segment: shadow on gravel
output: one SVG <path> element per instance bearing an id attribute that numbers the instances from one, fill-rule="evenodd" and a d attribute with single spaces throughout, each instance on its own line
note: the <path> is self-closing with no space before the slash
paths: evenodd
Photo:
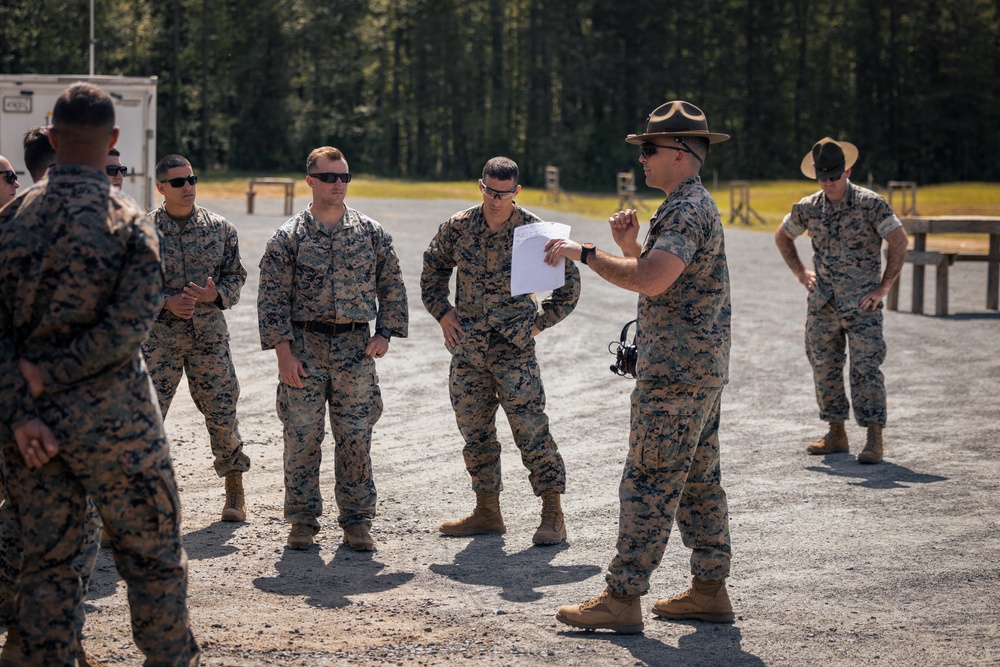
<path id="1" fill-rule="evenodd" d="M 199 530 L 190 532 L 182 536 L 182 544 L 187 553 L 189 560 L 204 560 L 228 556 L 238 550 L 235 546 L 226 544 L 234 535 L 237 529 L 246 524 L 231 522 L 223 522 L 219 521 Z"/>
<path id="2" fill-rule="evenodd" d="M 317 547 L 302 551 L 286 549 L 275 567 L 279 573 L 277 577 L 261 577 L 254 580 L 254 585 L 263 592 L 304 597 L 309 605 L 327 608 L 341 608 L 352 604 L 348 596 L 383 592 L 404 585 L 414 577 L 413 573 L 378 574 L 387 566 L 375 560 L 372 552 L 354 552 L 342 544 L 328 564 L 324 562 Z"/>
<path id="3" fill-rule="evenodd" d="M 237 528 L 245 524 L 217 522 L 200 530 L 191 532 L 182 536 L 182 544 L 187 553 L 189 560 L 205 560 L 227 556 L 238 550 L 235 546 L 226 544 L 233 536 Z M 102 548 L 97 559 L 86 600 L 94 600 L 113 595 L 117 591 L 119 584 L 124 585 L 115 565 L 111 548 Z"/>
<path id="4" fill-rule="evenodd" d="M 636 658 L 636 664 L 653 666 L 670 665 L 683 665 L 687 667 L 717 667 L 722 664 L 728 667 L 762 667 L 765 663 L 759 658 L 741 649 L 742 635 L 737 626 L 697 622 L 653 620 L 645 624 L 647 633 L 653 625 L 663 624 L 688 626 L 695 631 L 677 637 L 677 647 L 641 634 L 633 635 L 623 635 L 605 632 L 563 631 L 558 634 L 576 639 L 584 639 L 609 642 L 627 650 Z"/>
<path id="5" fill-rule="evenodd" d="M 501 597 L 512 602 L 527 602 L 539 600 L 544 596 L 538 589 L 583 581 L 602 572 L 600 567 L 588 565 L 553 565 L 550 560 L 571 546 L 564 542 L 558 545 L 541 547 L 530 547 L 520 552 L 508 554 L 504 551 L 504 538 L 495 536 L 472 537 L 467 547 L 457 554 L 452 564 L 431 564 L 430 570 L 455 581 L 466 584 L 499 588 Z"/>
<path id="6" fill-rule="evenodd" d="M 868 465 L 859 464 L 853 456 L 832 454 L 825 456 L 823 460 L 824 466 L 808 466 L 807 470 L 844 478 L 857 478 L 850 484 L 875 489 L 888 489 L 907 488 L 913 484 L 926 484 L 948 480 L 945 476 L 918 473 L 899 465 L 884 461 L 878 464 Z"/>

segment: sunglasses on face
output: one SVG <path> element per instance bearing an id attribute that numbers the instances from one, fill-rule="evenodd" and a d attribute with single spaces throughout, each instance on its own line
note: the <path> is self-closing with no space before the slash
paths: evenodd
<path id="1" fill-rule="evenodd" d="M 324 172 L 320 173 L 311 173 L 307 175 L 324 183 L 335 183 L 339 180 L 346 184 L 350 182 L 352 178 L 352 174 L 348 172 L 339 173 L 329 172 Z"/>
<path id="2" fill-rule="evenodd" d="M 651 142 L 645 142 L 640 145 L 640 156 L 644 158 L 649 158 L 656 154 L 657 150 L 662 148 L 663 149 L 672 150 L 680 152 L 691 152 L 683 148 L 659 145 Z"/>
<path id="3" fill-rule="evenodd" d="M 8 184 L 12 184 L 17 181 L 17 175 L 15 171 L 9 170 L 0 171 L 0 172 L 6 180 Z"/>
<path id="4" fill-rule="evenodd" d="M 834 182 L 839 181 L 841 177 L 842 177 L 844 172 L 841 172 L 843 173 L 836 175 L 838 176 L 827 178 L 822 178 L 818 179 L 820 183 L 827 182 Z"/>
<path id="5" fill-rule="evenodd" d="M 111 177 L 115 177 L 119 172 L 122 176 L 126 176 L 128 171 L 128 167 L 124 166 L 114 165 L 106 165 L 106 171 L 107 175 Z M 179 185 L 174 187 L 180 187 Z"/>
<path id="6" fill-rule="evenodd" d="M 167 183 L 174 188 L 180 188 L 187 184 L 194 185 L 198 182 L 198 177 L 194 175 L 186 177 L 182 177 L 160 180 L 159 183 Z M 110 175 L 111 167 L 108 167 Z"/>
<path id="7" fill-rule="evenodd" d="M 508 191 L 500 191 L 494 190 L 483 184 L 481 189 L 485 197 L 489 199 L 505 201 L 513 198 L 517 192 L 518 186 L 516 186 L 512 189 Z"/>

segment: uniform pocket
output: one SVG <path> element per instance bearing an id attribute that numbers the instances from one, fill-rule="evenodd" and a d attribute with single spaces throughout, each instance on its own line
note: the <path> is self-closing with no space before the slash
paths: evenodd
<path id="1" fill-rule="evenodd" d="M 637 466 L 648 471 L 674 471 L 689 468 L 691 455 L 696 439 L 692 434 L 693 417 L 689 415 L 657 411 L 644 414 L 640 411 L 639 422 L 636 427 L 634 460 Z"/>

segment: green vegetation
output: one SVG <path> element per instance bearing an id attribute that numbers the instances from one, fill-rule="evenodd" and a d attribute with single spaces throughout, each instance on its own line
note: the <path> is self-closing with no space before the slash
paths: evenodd
<path id="1" fill-rule="evenodd" d="M 957 183 L 918 187 L 917 208 L 921 215 L 1000 215 L 1000 183 Z M 358 175 L 350 184 L 350 195 L 357 197 L 417 199 L 463 199 L 475 201 L 479 198 L 475 180 L 448 182 L 420 182 Z M 773 229 L 778 225 L 793 203 L 817 190 L 815 183 L 803 179 L 795 181 L 764 181 L 751 184 L 750 207 L 765 220 L 764 224 L 752 217 L 748 228 Z M 530 209 L 542 207 L 602 220 L 618 209 L 618 198 L 612 193 L 571 193 L 560 196 L 559 201 L 551 201 L 542 188 L 523 188 L 517 202 Z M 199 195 L 209 198 L 245 198 L 247 176 L 236 177 L 230 174 L 207 174 L 199 182 Z M 660 192 L 640 186 L 641 217 L 650 215 L 663 199 Z M 721 210 L 724 222 L 728 223 L 730 216 L 730 195 L 728 183 L 720 183 L 716 189 L 707 183 Z M 296 189 L 300 196 L 309 191 L 301 174 L 268 174 L 269 176 L 298 178 Z M 262 188 L 258 197 L 278 197 L 283 193 L 277 188 Z M 733 226 L 746 226 L 738 221 Z"/>

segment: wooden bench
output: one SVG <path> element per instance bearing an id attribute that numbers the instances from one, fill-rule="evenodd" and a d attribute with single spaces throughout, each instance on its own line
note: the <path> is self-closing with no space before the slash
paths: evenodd
<path id="1" fill-rule="evenodd" d="M 949 268 L 956 260 L 958 253 L 944 253 L 933 251 L 907 250 L 905 262 L 913 264 L 914 276 L 911 311 L 916 314 L 923 314 L 924 290 L 924 267 L 931 266 L 936 267 L 935 302 L 935 315 L 943 316 L 948 314 L 948 276 Z M 899 290 L 899 278 L 893 284 L 887 297 L 886 307 L 891 310 L 898 310 Z"/>
<path id="2" fill-rule="evenodd" d="M 294 179 L 286 178 L 252 178 L 248 179 L 247 200 L 247 214 L 254 214 L 254 208 L 255 198 L 257 194 L 255 187 L 265 185 L 267 186 L 274 185 L 284 186 L 284 216 L 292 216 L 294 209 Z"/>

